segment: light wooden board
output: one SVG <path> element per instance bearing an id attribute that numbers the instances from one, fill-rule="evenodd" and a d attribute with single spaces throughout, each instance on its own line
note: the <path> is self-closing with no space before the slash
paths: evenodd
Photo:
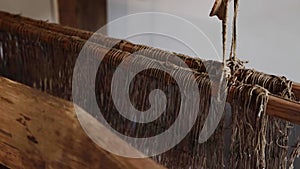
<path id="1" fill-rule="evenodd" d="M 46 94 L 10 80 L 0 77 L 0 163 L 11 168 L 28 168 L 33 169 L 37 168 L 62 169 L 82 169 L 86 168 L 109 169 L 136 169 L 140 168 L 147 169 L 164 169 L 153 161 L 149 159 L 132 159 L 120 157 L 107 152 L 98 146 L 85 134 L 78 121 L 72 103 Z M 119 148 L 126 147 L 117 137 L 115 142 Z M 85 117 L 93 122 L 91 118 L 86 112 L 82 111 L 80 115 Z M 103 131 L 103 139 L 104 141 L 109 131 Z"/>

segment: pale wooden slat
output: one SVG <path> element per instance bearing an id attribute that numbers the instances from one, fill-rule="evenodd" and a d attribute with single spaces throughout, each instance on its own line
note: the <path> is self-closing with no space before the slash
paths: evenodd
<path id="1" fill-rule="evenodd" d="M 72 103 L 46 94 L 23 85 L 0 77 L 0 163 L 10 168 L 26 168 L 35 169 L 33 168 L 74 169 L 92 168 L 99 169 L 164 169 L 153 161 L 149 159 L 133 159 L 123 158 L 112 154 L 105 151 L 90 140 L 81 127 L 77 119 Z M 120 150 L 125 146 L 119 138 L 112 140 Z M 104 136 L 97 141 L 105 142 L 109 134 L 106 130 L 100 130 Z M 93 119 L 83 110 L 79 115 L 94 123 Z"/>

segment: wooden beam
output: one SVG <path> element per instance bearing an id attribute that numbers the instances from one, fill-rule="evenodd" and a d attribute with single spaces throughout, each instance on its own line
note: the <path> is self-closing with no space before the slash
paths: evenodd
<path id="1" fill-rule="evenodd" d="M 272 116 L 291 122 L 300 125 L 300 103 L 298 102 L 293 101 L 284 99 L 285 98 L 278 97 L 274 95 L 270 94 L 269 96 L 269 100 L 268 100 L 266 113 L 271 116 Z M 232 103 L 232 98 L 234 90 L 234 87 L 230 87 L 228 95 L 227 100 L 229 103 Z M 216 94 L 216 91 L 213 90 L 212 94 Z"/>
<path id="2" fill-rule="evenodd" d="M 46 94 L 10 80 L 0 77 L 0 157 L 0 164 L 12 168 L 40 168 L 79 169 L 85 168 L 106 169 L 165 169 L 150 159 L 132 159 L 120 157 L 109 153 L 94 143 L 85 133 L 78 122 L 74 109 L 73 104 L 69 102 Z M 107 142 L 107 137 L 113 135 L 104 129 L 104 127 L 97 123 L 96 127 L 102 127 L 101 133 L 104 136 L 98 140 L 103 143 Z M 119 150 L 127 146 L 119 138 L 116 138 L 112 141 Z M 95 120 L 82 110 L 79 115 L 94 124 Z M 129 148 L 127 151 L 137 151 Z"/>
<path id="3" fill-rule="evenodd" d="M 277 96 L 270 95 L 269 100 L 267 107 L 267 114 L 271 116 L 272 116 L 289 121 L 294 123 L 300 125 L 300 104 L 296 102 L 291 101 L 276 97 Z"/>
<path id="4" fill-rule="evenodd" d="M 300 102 L 300 84 L 298 83 L 293 83 L 292 90 L 294 93 L 298 101 L 299 100 Z"/>

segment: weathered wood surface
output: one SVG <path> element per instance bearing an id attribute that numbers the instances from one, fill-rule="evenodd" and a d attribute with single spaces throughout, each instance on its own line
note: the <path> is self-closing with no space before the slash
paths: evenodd
<path id="1" fill-rule="evenodd" d="M 98 146 L 85 134 L 78 121 L 72 103 L 46 94 L 10 80 L 0 77 L 0 163 L 10 168 L 28 168 L 32 169 L 36 168 L 63 169 L 82 169 L 86 168 L 109 169 L 136 169 L 140 168 L 147 169 L 164 169 L 153 161 L 149 159 L 132 159 L 120 157 L 107 152 Z M 117 148 L 127 147 L 117 137 L 114 141 Z M 86 112 L 82 111 L 79 115 L 94 123 L 95 120 L 90 117 Z M 110 133 L 104 129 L 101 142 L 105 142 L 105 139 Z"/>

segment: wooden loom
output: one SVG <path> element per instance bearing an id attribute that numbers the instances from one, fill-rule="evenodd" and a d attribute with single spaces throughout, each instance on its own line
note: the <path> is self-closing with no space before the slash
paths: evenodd
<path id="1" fill-rule="evenodd" d="M 16 28 L 8 30 L 12 33 L 21 33 L 16 31 L 22 27 L 23 32 L 20 34 L 34 34 L 36 29 L 37 30 L 46 32 L 50 35 L 47 37 L 39 37 L 42 39 L 49 40 L 46 38 L 51 38 L 51 35 L 60 35 L 63 43 L 68 46 L 67 40 L 71 40 L 75 45 L 81 44 L 90 37 L 93 33 L 81 31 L 66 27 L 62 27 L 58 25 L 53 24 L 49 24 L 42 22 L 38 22 L 27 18 L 23 18 L 19 16 L 13 16 L 6 13 L 1 13 L 0 16 L 1 19 L 0 22 L 1 31 L 5 31 L 7 27 L 11 27 Z M 287 120 L 300 125 L 300 104 L 296 101 L 287 100 L 275 95 L 270 94 L 267 106 L 267 114 Z M 14 74 L 8 71 L 19 71 L 15 69 L 6 70 L 0 69 L 2 74 L 5 70 L 4 76 L 7 76 L 15 80 L 20 81 L 25 84 L 39 88 L 44 88 L 44 90 L 52 94 L 57 95 L 42 85 L 37 83 L 33 84 L 33 82 L 29 81 L 23 81 L 22 74 L 19 78 L 12 75 Z M 120 41 L 122 42 L 115 46 L 114 47 L 123 51 L 132 52 L 136 49 L 139 49 L 134 44 L 124 41 Z M 100 37 L 94 40 L 100 44 L 113 43 L 120 40 L 118 40 L 98 35 Z M 178 55 L 184 59 L 189 66 L 193 68 L 193 66 L 199 70 L 199 65 L 197 60 L 190 58 L 186 59 L 188 56 Z M 299 84 L 294 83 L 292 89 L 298 100 L 300 97 L 300 88 Z M 229 94 L 228 101 L 232 102 L 234 87 L 229 89 Z M 5 85 L 7 82 L 3 79 L 1 85 Z M 159 60 L 164 60 L 164 58 L 155 58 Z M 33 81 L 38 80 L 33 77 Z M 64 98 L 68 99 L 69 95 Z M 143 46 L 139 46 L 142 48 Z M 34 86 L 39 85 L 41 86 Z M 0 158 L 1 161 L 1 155 Z"/>

